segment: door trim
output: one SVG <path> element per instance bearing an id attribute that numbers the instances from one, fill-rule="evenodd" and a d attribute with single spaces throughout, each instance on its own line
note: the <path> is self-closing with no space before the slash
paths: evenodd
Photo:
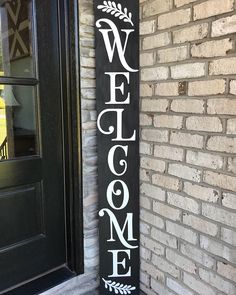
<path id="1" fill-rule="evenodd" d="M 73 272 L 71 272 L 67 267 L 63 267 L 49 273 L 46 275 L 32 281 L 19 287 L 4 293 L 4 295 L 25 295 L 25 294 L 29 295 L 33 295 L 40 294 L 45 291 L 62 283 L 76 276 Z"/>
<path id="2" fill-rule="evenodd" d="M 63 0 L 59 2 L 60 30 L 61 65 L 62 97 L 64 132 L 64 163 L 66 196 L 67 236 L 67 254 L 69 268 L 77 274 L 83 273 L 84 269 L 83 256 L 84 258 L 83 247 L 83 214 L 82 181 L 82 154 L 81 131 L 80 94 L 79 41 L 78 0 Z"/>

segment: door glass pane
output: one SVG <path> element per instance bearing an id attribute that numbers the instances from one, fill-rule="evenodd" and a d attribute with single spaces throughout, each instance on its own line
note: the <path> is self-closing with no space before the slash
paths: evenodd
<path id="1" fill-rule="evenodd" d="M 36 106 L 35 91 L 34 87 L 26 86 L 0 85 L 0 161 L 18 157 L 36 155 L 37 153 L 37 149 Z"/>
<path id="2" fill-rule="evenodd" d="M 2 0 L 0 3 L 0 76 L 31 77 L 35 76 L 34 75 L 32 49 L 32 5 L 31 1 L 27 0 Z"/>

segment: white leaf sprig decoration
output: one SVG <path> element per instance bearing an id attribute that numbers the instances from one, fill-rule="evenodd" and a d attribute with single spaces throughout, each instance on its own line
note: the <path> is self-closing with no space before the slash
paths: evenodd
<path id="1" fill-rule="evenodd" d="M 108 288 L 111 293 L 114 289 L 115 294 L 125 294 L 123 295 L 131 294 L 133 290 L 137 290 L 135 289 L 137 288 L 130 285 L 126 285 L 109 280 L 105 280 L 104 277 L 102 280 L 104 281 L 105 287 L 107 290 Z"/>
<path id="2" fill-rule="evenodd" d="M 109 13 L 117 17 L 125 22 L 129 22 L 133 27 L 134 25 L 132 21 L 132 13 L 127 11 L 129 10 L 125 7 L 123 11 L 122 7 L 120 3 L 117 4 L 113 1 L 103 1 L 103 5 L 99 5 L 96 7 L 104 12 Z"/>

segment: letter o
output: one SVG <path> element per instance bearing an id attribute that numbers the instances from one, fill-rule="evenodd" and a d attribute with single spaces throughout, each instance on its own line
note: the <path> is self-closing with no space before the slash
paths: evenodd
<path id="1" fill-rule="evenodd" d="M 112 208 L 116 210 L 120 210 L 124 209 L 127 205 L 129 201 L 129 191 L 127 185 L 121 180 L 113 180 L 109 185 L 107 189 L 107 200 L 109 204 Z M 122 195 L 122 191 L 120 189 L 114 190 L 114 187 L 116 183 L 120 183 L 122 185 L 123 189 L 123 201 L 120 207 L 116 207 L 114 204 L 113 199 L 113 194 L 116 196 L 120 196 Z"/>

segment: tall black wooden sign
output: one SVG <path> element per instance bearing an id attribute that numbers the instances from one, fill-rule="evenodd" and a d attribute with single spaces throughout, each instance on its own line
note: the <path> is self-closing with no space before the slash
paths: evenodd
<path id="1" fill-rule="evenodd" d="M 100 294 L 130 294 L 134 295 L 139 294 L 139 129 L 139 46 L 139 0 L 121 0 L 111 1 L 95 0 L 96 59 L 96 85 L 98 117 L 97 121 L 98 133 L 98 172 L 99 194 L 99 220 L 100 242 Z"/>

